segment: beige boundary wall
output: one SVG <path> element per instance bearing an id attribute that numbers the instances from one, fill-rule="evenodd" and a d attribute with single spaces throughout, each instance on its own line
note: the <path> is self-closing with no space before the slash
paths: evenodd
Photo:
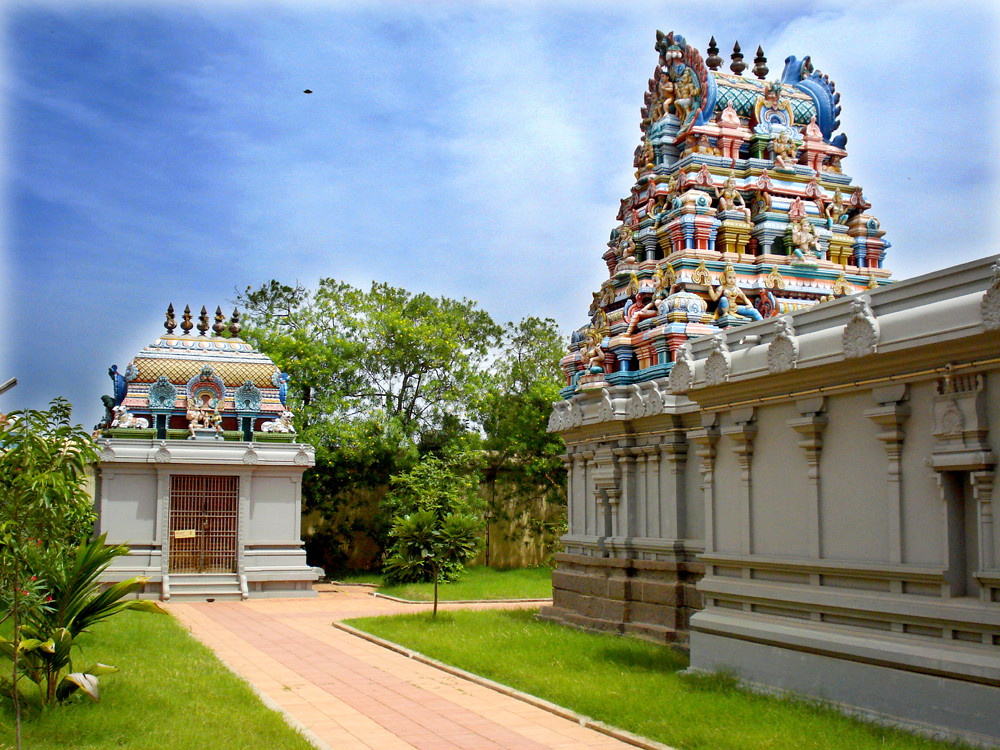
<path id="1" fill-rule="evenodd" d="M 554 603 L 542 616 L 583 627 L 634 633 L 689 644 L 693 668 L 733 670 L 748 681 L 816 696 L 878 715 L 988 743 L 1000 743 L 1000 533 L 992 518 L 1000 440 L 1000 271 L 989 258 L 691 342 L 679 353 L 669 379 L 584 393 L 557 404 L 549 426 L 567 441 L 569 529 L 554 577 Z"/>

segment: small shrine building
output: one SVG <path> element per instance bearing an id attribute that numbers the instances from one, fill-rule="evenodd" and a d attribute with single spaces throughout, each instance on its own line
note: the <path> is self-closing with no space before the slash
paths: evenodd
<path id="1" fill-rule="evenodd" d="M 602 260 L 609 272 L 561 364 L 567 379 L 548 426 L 566 441 L 568 529 L 553 577 L 553 604 L 540 617 L 584 628 L 632 634 L 690 648 L 692 668 L 731 671 L 753 685 L 811 695 L 885 720 L 990 746 L 1000 743 L 1000 532 L 992 508 L 1000 443 L 1000 264 L 990 257 L 894 284 L 884 263 L 889 244 L 862 191 L 845 172 L 846 136 L 839 133 L 840 94 L 809 58 L 789 57 L 774 80 L 759 47 L 750 72 L 737 43 L 726 71 L 713 38 L 705 56 L 679 35 L 657 33 L 658 61 L 641 109 L 642 140 L 635 153 L 635 183 L 622 202 Z"/>
<path id="2" fill-rule="evenodd" d="M 97 533 L 108 533 L 108 542 L 128 544 L 131 554 L 116 559 L 106 576 L 106 581 L 144 575 L 149 581 L 140 595 L 161 598 L 243 598 L 262 596 L 312 596 L 312 585 L 323 572 L 306 564 L 300 533 L 302 475 L 314 462 L 313 447 L 297 442 L 291 414 L 285 403 L 288 379 L 267 356 L 240 339 L 239 312 L 227 321 L 218 309 L 213 326 L 204 307 L 196 325 L 186 308 L 178 332 L 172 304 L 165 322 L 166 333 L 137 354 L 122 372 L 114 364 L 109 370 L 115 394 L 103 397 L 106 413 L 98 429 L 99 460 L 96 470 Z"/>

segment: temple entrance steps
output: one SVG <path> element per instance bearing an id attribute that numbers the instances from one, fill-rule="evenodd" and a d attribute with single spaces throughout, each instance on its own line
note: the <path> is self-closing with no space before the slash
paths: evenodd
<path id="1" fill-rule="evenodd" d="M 240 578 L 237 574 L 170 574 L 168 586 L 169 600 L 175 601 L 241 600 L 245 597 Z"/>

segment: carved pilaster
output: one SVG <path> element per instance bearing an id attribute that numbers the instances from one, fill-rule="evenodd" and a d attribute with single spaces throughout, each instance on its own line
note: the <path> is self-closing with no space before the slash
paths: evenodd
<path id="1" fill-rule="evenodd" d="M 907 396 L 905 384 L 876 389 L 872 393 L 879 407 L 863 412 L 880 430 L 876 435 L 877 439 L 882 442 L 887 461 L 887 511 L 889 546 L 889 563 L 901 563 L 903 559 L 902 520 L 903 493 L 901 470 L 901 458 L 904 440 L 904 424 L 910 413 L 910 407 L 904 402 Z"/>
<path id="2" fill-rule="evenodd" d="M 646 466 L 643 483 L 644 489 L 643 498 L 645 521 L 644 536 L 662 538 L 663 534 L 662 522 L 661 518 L 663 505 L 660 489 L 660 457 L 658 445 L 648 445 L 641 447 Z"/>
<path id="3" fill-rule="evenodd" d="M 704 500 L 705 516 L 705 553 L 715 551 L 714 524 L 714 468 L 718 441 L 720 436 L 719 428 L 715 425 L 717 416 L 713 413 L 702 415 L 702 428 L 689 431 L 689 437 L 697 446 L 696 454 L 700 460 L 701 486 Z"/>
<path id="4" fill-rule="evenodd" d="M 637 471 L 635 449 L 630 447 L 620 447 L 613 450 L 616 458 L 621 477 L 618 489 L 618 500 L 612 517 L 616 519 L 613 536 L 620 541 L 628 540 L 635 536 L 636 524 L 636 475 Z"/>
<path id="5" fill-rule="evenodd" d="M 992 509 L 992 497 L 995 480 L 995 472 L 991 470 L 970 472 L 972 492 L 978 511 L 978 537 L 980 556 L 980 571 L 994 570 L 996 566 L 994 543 L 994 525 Z M 985 599 L 989 590 L 985 587 L 980 587 L 981 596 Z"/>
<path id="6" fill-rule="evenodd" d="M 757 427 L 754 421 L 754 411 L 752 407 L 733 411 L 734 426 L 722 429 L 722 433 L 733 441 L 733 448 L 741 469 L 741 477 L 745 490 L 741 505 L 741 554 L 750 554 L 752 550 L 753 531 L 752 526 L 753 490 L 752 477 L 752 458 Z"/>
<path id="7" fill-rule="evenodd" d="M 829 421 L 822 412 L 825 406 L 825 398 L 817 398 L 800 401 L 796 404 L 802 417 L 788 420 L 786 424 L 799 434 L 797 445 L 804 451 L 807 469 L 806 474 L 810 492 L 810 502 L 808 510 L 809 520 L 809 549 L 812 556 L 817 559 L 822 558 L 822 494 L 820 468 L 822 441 L 822 434 Z"/>
<path id="8" fill-rule="evenodd" d="M 662 531 L 665 536 L 680 539 L 686 537 L 687 531 L 686 510 L 687 506 L 685 472 L 688 454 L 688 447 L 683 431 L 673 430 L 667 433 L 667 441 L 660 444 L 661 466 L 660 479 L 661 497 L 674 498 L 672 503 L 661 504 L 661 521 L 664 525 Z"/>

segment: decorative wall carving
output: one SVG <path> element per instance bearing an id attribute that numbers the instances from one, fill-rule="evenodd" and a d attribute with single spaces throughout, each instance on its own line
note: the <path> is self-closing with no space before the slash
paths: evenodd
<path id="1" fill-rule="evenodd" d="M 599 421 L 611 421 L 614 417 L 614 405 L 609 390 L 605 387 L 602 391 L 602 400 L 599 413 Z"/>
<path id="2" fill-rule="evenodd" d="M 694 374 L 694 361 L 689 344 L 685 343 L 678 348 L 669 379 L 670 391 L 675 394 L 683 394 L 690 390 L 693 384 Z"/>
<path id="3" fill-rule="evenodd" d="M 171 383 L 165 375 L 160 375 L 156 382 L 150 386 L 148 394 L 149 406 L 152 409 L 173 409 L 175 406 L 175 402 L 177 394 L 177 389 L 175 385 Z"/>
<path id="4" fill-rule="evenodd" d="M 705 369 L 706 383 L 711 386 L 724 384 L 728 379 L 731 368 L 731 355 L 724 335 L 718 334 L 712 338 L 712 351 L 706 360 Z"/>
<path id="5" fill-rule="evenodd" d="M 870 299 L 867 295 L 863 295 L 852 301 L 852 309 L 851 318 L 845 326 L 842 337 L 844 354 L 845 358 L 856 358 L 873 354 L 877 351 L 880 333 L 880 328 L 870 304 Z"/>
<path id="6" fill-rule="evenodd" d="M 248 379 L 244 384 L 235 390 L 234 395 L 234 402 L 236 410 L 240 412 L 256 412 L 260 411 L 262 402 L 262 392 Z"/>
<path id="7" fill-rule="evenodd" d="M 769 371 L 773 373 L 786 372 L 796 367 L 799 350 L 799 346 L 791 320 L 787 317 L 778 317 L 775 322 L 776 335 L 768 347 L 768 363 Z"/>
<path id="8" fill-rule="evenodd" d="M 987 330 L 1000 330 L 1000 260 L 992 268 L 992 275 L 990 285 L 984 294 L 981 303 L 982 316 L 984 325 Z"/>

